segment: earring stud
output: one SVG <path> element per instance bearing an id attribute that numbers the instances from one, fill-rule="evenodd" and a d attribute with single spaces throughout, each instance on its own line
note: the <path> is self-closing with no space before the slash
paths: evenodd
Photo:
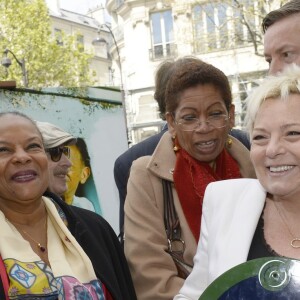
<path id="1" fill-rule="evenodd" d="M 230 136 L 229 138 L 228 136 L 227 140 L 227 144 L 228 148 L 232 148 L 231 147 L 233 143 L 233 141 Z"/>

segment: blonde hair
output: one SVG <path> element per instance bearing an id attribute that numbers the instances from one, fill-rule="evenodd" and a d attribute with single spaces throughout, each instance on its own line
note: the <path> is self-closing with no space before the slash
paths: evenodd
<path id="1" fill-rule="evenodd" d="M 258 87 L 254 88 L 250 95 L 246 98 L 247 106 L 247 111 L 245 119 L 245 124 L 248 131 L 250 135 L 250 141 L 252 137 L 253 128 L 257 113 L 259 109 L 263 102 L 267 99 L 274 99 L 279 98 L 280 100 L 287 101 L 289 94 L 300 94 L 300 67 L 294 64 L 292 64 L 283 71 L 283 72 L 276 76 L 274 75 L 266 77 Z"/>

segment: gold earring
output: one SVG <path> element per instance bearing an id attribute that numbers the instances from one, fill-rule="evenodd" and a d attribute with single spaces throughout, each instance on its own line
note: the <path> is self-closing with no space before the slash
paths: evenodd
<path id="1" fill-rule="evenodd" d="M 227 147 L 230 148 L 231 148 L 231 147 L 233 143 L 233 141 L 231 137 L 229 136 L 228 136 L 227 140 L 226 144 L 227 142 Z"/>
<path id="2" fill-rule="evenodd" d="M 176 138 L 176 134 L 175 133 L 172 137 L 173 144 L 174 144 L 173 148 L 174 152 L 176 152 L 180 149 L 176 144 L 176 140 L 175 142 Z"/>

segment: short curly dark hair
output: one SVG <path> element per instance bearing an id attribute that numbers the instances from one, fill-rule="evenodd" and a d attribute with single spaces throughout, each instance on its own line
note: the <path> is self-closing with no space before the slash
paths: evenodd
<path id="1" fill-rule="evenodd" d="M 264 34 L 270 26 L 284 18 L 297 13 L 300 13 L 300 1 L 298 0 L 291 0 L 278 9 L 274 10 L 270 12 L 263 18 L 262 25 L 262 30 Z"/>
<path id="2" fill-rule="evenodd" d="M 174 64 L 173 71 L 168 82 L 166 89 L 165 96 L 166 106 L 166 110 L 171 113 L 175 112 L 179 104 L 179 100 L 181 95 L 183 91 L 191 87 L 194 87 L 198 85 L 210 84 L 219 90 L 228 112 L 232 102 L 232 97 L 230 85 L 227 77 L 222 71 L 210 64 L 206 63 L 199 59 L 191 56 L 178 59 Z"/>

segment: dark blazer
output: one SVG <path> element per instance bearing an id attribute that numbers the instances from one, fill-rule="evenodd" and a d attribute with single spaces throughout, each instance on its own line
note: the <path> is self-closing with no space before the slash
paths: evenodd
<path id="1" fill-rule="evenodd" d="M 51 193 L 46 192 L 45 196 L 52 198 L 57 205 L 61 208 L 67 218 L 68 228 L 90 259 L 94 268 L 97 277 L 106 287 L 114 300 L 135 300 L 136 296 L 127 262 L 122 249 L 115 233 L 109 224 L 99 215 L 88 210 L 68 205 L 57 196 Z M 0 299 L 5 299 L 2 283 L 0 279 Z"/>
<path id="2" fill-rule="evenodd" d="M 120 233 L 119 237 L 122 239 L 123 234 L 124 216 L 124 206 L 125 200 L 127 193 L 127 184 L 130 172 L 131 164 L 132 166 L 133 161 L 142 156 L 152 155 L 160 139 L 164 133 L 168 130 L 167 126 L 164 126 L 163 130 L 159 133 L 150 137 L 143 141 L 133 146 L 126 151 L 116 159 L 114 166 L 114 176 L 115 182 L 119 192 L 120 207 L 119 212 L 119 217 Z M 236 129 L 232 129 L 230 133 L 233 137 L 237 138 L 240 142 L 244 144 L 247 149 L 250 149 L 250 141 L 247 133 L 244 131 Z"/>
<path id="3" fill-rule="evenodd" d="M 127 193 L 127 182 L 129 177 L 130 171 L 131 166 L 133 161 L 142 156 L 152 155 L 155 149 L 163 134 L 168 130 L 167 126 L 164 126 L 161 132 L 150 137 L 141 142 L 134 145 L 122 154 L 117 158 L 114 164 L 114 176 L 115 182 L 119 192 L 120 207 L 119 211 L 119 215 L 120 233 L 124 232 L 123 231 L 124 217 L 124 206 L 125 200 Z"/>
<path id="4" fill-rule="evenodd" d="M 240 141 L 249 151 L 250 149 L 251 144 L 250 143 L 250 139 L 248 133 L 242 130 L 236 129 L 232 129 L 230 133 L 230 135 L 234 137 Z"/>

